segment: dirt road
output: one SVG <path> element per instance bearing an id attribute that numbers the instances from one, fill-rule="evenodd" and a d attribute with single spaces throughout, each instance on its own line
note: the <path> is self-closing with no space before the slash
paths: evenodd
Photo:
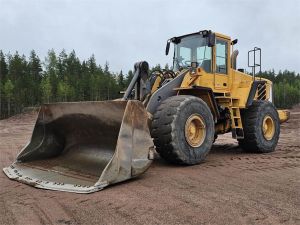
<path id="1" fill-rule="evenodd" d="M 173 166 L 166 163 L 161 159 L 156 159 L 149 170 L 141 177 L 106 189 L 89 195 L 59 192 L 37 189 L 18 182 L 9 180 L 4 174 L 0 172 L 0 224 L 7 225 L 13 224 L 32 225 L 39 224 L 180 224 L 300 224 L 300 107 L 292 111 L 291 118 L 288 123 L 282 125 L 280 140 L 276 152 L 269 154 L 246 154 L 239 149 L 236 141 L 231 139 L 229 134 L 218 139 L 205 163 L 199 165 L 187 167 Z M 27 114 L 0 121 L 0 167 L 2 168 L 11 164 L 22 146 L 29 140 L 34 120 L 34 114 Z"/>

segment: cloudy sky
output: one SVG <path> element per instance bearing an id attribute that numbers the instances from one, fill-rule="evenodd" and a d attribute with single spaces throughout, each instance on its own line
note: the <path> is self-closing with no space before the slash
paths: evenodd
<path id="1" fill-rule="evenodd" d="M 286 69 L 300 72 L 300 0 L 294 0 L 179 0 L 88 0 L 0 0 L 0 47 L 5 53 L 18 51 L 28 56 L 31 49 L 35 50 L 43 60 L 48 50 L 52 48 L 58 52 L 64 49 L 68 51 L 75 50 L 80 59 L 86 59 L 94 53 L 98 63 L 102 65 L 108 61 L 112 70 L 116 72 L 122 69 L 126 72 L 133 67 L 134 62 L 145 59 L 150 65 L 172 63 L 171 56 L 164 56 L 166 40 L 171 37 L 206 29 L 209 29 L 240 39 L 236 47 L 240 50 L 238 68 L 246 68 L 247 56 L 247 50 L 255 46 L 262 47 L 263 55 L 262 61 L 264 70 L 275 69 Z"/>

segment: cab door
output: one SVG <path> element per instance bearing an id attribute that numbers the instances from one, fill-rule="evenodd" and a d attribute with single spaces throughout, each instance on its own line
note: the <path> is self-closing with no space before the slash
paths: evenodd
<path id="1" fill-rule="evenodd" d="M 216 38 L 216 43 L 214 47 L 214 75 L 214 87 L 216 90 L 225 91 L 229 90 L 229 54 L 230 48 L 229 43 L 231 43 L 227 40 L 219 37 Z"/>

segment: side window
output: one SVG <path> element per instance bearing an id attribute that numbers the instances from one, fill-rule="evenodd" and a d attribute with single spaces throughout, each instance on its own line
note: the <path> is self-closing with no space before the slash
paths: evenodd
<path id="1" fill-rule="evenodd" d="M 211 73 L 211 66 L 212 52 L 212 48 L 207 46 L 201 46 L 197 48 L 197 62 L 199 62 L 201 67 L 206 71 L 206 72 Z"/>
<path id="2" fill-rule="evenodd" d="M 228 48 L 227 43 L 226 41 L 217 39 L 216 44 L 216 73 L 227 74 L 227 52 Z"/>

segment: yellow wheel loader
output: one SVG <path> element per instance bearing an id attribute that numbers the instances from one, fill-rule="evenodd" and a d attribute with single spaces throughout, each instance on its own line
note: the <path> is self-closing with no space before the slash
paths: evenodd
<path id="1" fill-rule="evenodd" d="M 3 170 L 9 178 L 37 187 L 48 189 L 81 193 L 88 193 L 100 190 L 109 185 L 126 180 L 141 174 L 149 168 L 155 149 L 167 162 L 188 165 L 198 164 L 205 159 L 218 135 L 230 132 L 245 151 L 265 153 L 274 151 L 279 138 L 280 124 L 289 118 L 289 112 L 285 110 L 276 110 L 273 103 L 272 84 L 269 80 L 257 77 L 255 69 L 261 66 L 261 48 L 255 48 L 248 52 L 248 63 L 252 70 L 252 75 L 247 74 L 241 69 L 236 69 L 236 59 L 239 51 L 233 49 L 237 41 L 227 36 L 207 30 L 168 39 L 166 47 L 166 56 L 169 52 L 170 44 L 174 45 L 173 70 L 159 70 L 149 74 L 148 62 L 135 63 L 134 76 L 121 100 L 110 101 L 44 104 L 40 109 L 30 142 L 22 150 L 13 164 Z"/>

